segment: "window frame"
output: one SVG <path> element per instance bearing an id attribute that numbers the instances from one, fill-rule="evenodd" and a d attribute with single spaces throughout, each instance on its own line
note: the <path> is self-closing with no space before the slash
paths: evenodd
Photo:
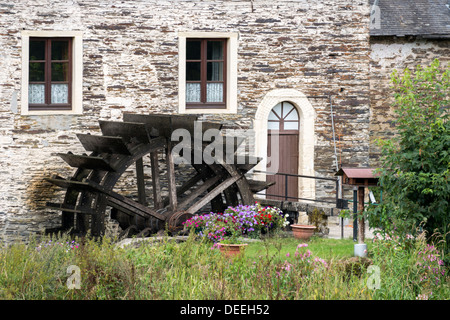
<path id="1" fill-rule="evenodd" d="M 200 51 L 201 55 L 200 60 L 195 59 L 195 60 L 185 58 L 186 64 L 190 62 L 200 62 L 200 81 L 186 80 L 186 85 L 189 83 L 200 83 L 200 102 L 186 102 L 186 109 L 226 109 L 227 75 L 227 52 L 226 48 L 227 44 L 227 39 L 223 38 L 186 38 L 186 44 L 190 41 L 201 41 L 201 46 Z M 207 102 L 207 83 L 222 83 L 223 85 L 222 102 Z M 222 68 L 223 76 L 223 80 L 219 81 L 207 81 L 207 66 L 209 62 L 222 62 L 223 64 Z M 222 60 L 207 60 L 207 44 L 211 41 L 223 42 Z"/>
<path id="2" fill-rule="evenodd" d="M 82 114 L 83 109 L 82 90 L 83 64 L 82 31 L 33 31 L 25 30 L 21 32 L 22 50 L 22 67 L 21 90 L 21 115 L 56 115 L 60 114 L 64 115 L 75 115 Z M 58 104 L 48 105 L 34 104 L 30 106 L 28 98 L 29 88 L 29 61 L 30 39 L 35 38 L 52 39 L 56 40 L 61 39 L 71 39 L 71 47 L 69 50 L 71 64 L 69 78 L 70 86 L 68 95 L 70 100 L 68 104 Z M 70 109 L 68 106 L 70 103 Z M 51 90 L 47 87 L 46 89 Z"/>
<path id="3" fill-rule="evenodd" d="M 299 115 L 298 111 L 294 105 L 288 101 L 282 101 L 274 106 L 269 113 L 268 120 L 268 132 L 274 134 L 298 134 L 300 130 L 300 124 Z M 297 123 L 297 129 L 285 129 L 285 123 Z M 270 129 L 269 123 L 278 123 L 278 129 Z M 296 118 L 295 120 L 290 120 L 292 119 L 287 120 L 287 118 L 291 113 L 295 114 Z M 280 115 L 275 109 L 279 104 L 281 113 Z M 285 114 L 284 107 L 291 110 Z M 272 113 L 276 119 L 269 119 Z M 288 106 L 284 105 L 288 103 Z"/>
<path id="4" fill-rule="evenodd" d="M 179 82 L 178 95 L 179 113 L 233 113 L 237 113 L 237 51 L 239 34 L 236 32 L 178 32 L 179 50 Z M 191 40 L 198 39 L 221 40 L 225 40 L 225 46 L 224 55 L 226 59 L 224 62 L 224 103 L 208 103 L 202 104 L 190 103 L 186 103 L 186 44 L 188 39 Z"/>
<path id="5" fill-rule="evenodd" d="M 44 60 L 29 60 L 29 64 L 32 61 L 40 63 L 44 63 L 45 77 L 44 82 L 38 81 L 29 81 L 28 84 L 45 84 L 45 93 L 44 95 L 45 103 L 41 104 L 34 104 L 28 103 L 28 107 L 30 111 L 49 110 L 72 110 L 72 65 L 73 67 L 72 54 L 73 38 L 67 37 L 66 38 L 60 37 L 30 37 L 28 42 L 37 41 L 45 41 L 45 55 Z M 68 63 L 68 80 L 57 83 L 68 83 L 68 103 L 51 103 L 51 85 L 56 81 L 52 81 L 52 63 L 57 61 L 60 62 Z M 68 41 L 68 59 L 64 60 L 52 60 L 51 53 L 52 41 Z"/>

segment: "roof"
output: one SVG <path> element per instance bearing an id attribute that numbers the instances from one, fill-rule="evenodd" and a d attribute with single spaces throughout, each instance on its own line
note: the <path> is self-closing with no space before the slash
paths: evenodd
<path id="1" fill-rule="evenodd" d="M 370 36 L 418 36 L 426 38 L 445 38 L 450 39 L 450 0 L 370 0 L 371 8 L 371 15 Z"/>
<path id="2" fill-rule="evenodd" d="M 338 176 L 342 176 L 344 174 L 349 178 L 375 178 L 380 174 L 374 174 L 373 170 L 376 170 L 376 168 L 342 168 L 334 175 Z"/>

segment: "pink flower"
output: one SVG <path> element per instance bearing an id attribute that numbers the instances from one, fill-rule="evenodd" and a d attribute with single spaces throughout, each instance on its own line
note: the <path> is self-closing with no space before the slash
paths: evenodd
<path id="1" fill-rule="evenodd" d="M 286 257 L 289 257 L 290 256 L 289 251 L 286 255 Z"/>
<path id="2" fill-rule="evenodd" d="M 286 261 L 285 261 L 283 269 L 287 271 L 290 271 L 291 269 L 291 267 L 292 265 Z"/>

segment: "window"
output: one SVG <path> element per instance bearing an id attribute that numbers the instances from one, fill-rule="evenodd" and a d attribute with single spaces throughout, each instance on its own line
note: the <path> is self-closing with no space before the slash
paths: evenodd
<path id="1" fill-rule="evenodd" d="M 29 75 L 28 96 L 29 110 L 47 110 L 51 109 L 62 110 L 71 110 L 71 84 L 72 62 L 71 56 L 72 38 L 30 38 L 29 45 L 29 67 L 28 71 Z"/>
<path id="2" fill-rule="evenodd" d="M 226 45 L 226 40 L 222 39 L 187 39 L 186 44 L 186 108 L 225 108 L 226 90 L 226 53 L 225 49 Z"/>
<path id="3" fill-rule="evenodd" d="M 184 33 L 179 33 L 179 109 L 180 113 L 197 113 L 201 110 L 206 113 L 235 113 L 237 109 L 237 33 L 205 32 L 186 32 Z"/>
<path id="4" fill-rule="evenodd" d="M 290 103 L 285 101 L 277 104 L 271 111 L 268 118 L 268 129 L 271 130 L 287 131 L 292 130 L 299 130 L 299 116 L 297 111 L 295 107 Z"/>
<path id="5" fill-rule="evenodd" d="M 77 31 L 22 31 L 22 55 L 21 112 L 24 115 L 67 114 L 82 114 L 82 47 L 81 32 Z"/>

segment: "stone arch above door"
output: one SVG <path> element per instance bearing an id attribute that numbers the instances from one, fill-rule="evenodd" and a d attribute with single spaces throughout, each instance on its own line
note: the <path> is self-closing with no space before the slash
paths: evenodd
<path id="1" fill-rule="evenodd" d="M 269 114 L 273 107 L 279 103 L 286 101 L 294 105 L 299 113 L 300 122 L 299 143 L 299 175 L 315 176 L 314 165 L 315 127 L 316 112 L 306 96 L 298 90 L 292 89 L 276 89 L 267 93 L 260 103 L 256 112 L 253 126 L 255 133 L 255 151 L 256 155 L 264 159 L 254 168 L 265 172 L 267 164 L 267 148 L 268 120 Z M 315 180 L 302 178 L 299 181 L 299 197 L 311 199 L 315 199 Z M 264 175 L 257 176 L 254 178 L 265 179 Z"/>

